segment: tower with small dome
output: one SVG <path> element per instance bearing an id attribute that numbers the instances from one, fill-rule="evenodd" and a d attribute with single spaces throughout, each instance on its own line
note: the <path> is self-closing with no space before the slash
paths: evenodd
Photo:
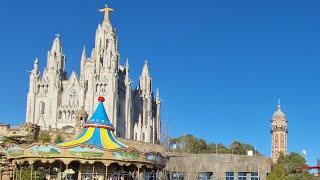
<path id="1" fill-rule="evenodd" d="M 277 162 L 278 159 L 280 154 L 287 154 L 287 133 L 288 135 L 287 119 L 285 114 L 281 109 L 280 99 L 278 102 L 276 110 L 273 114 L 271 122 L 271 126 L 272 146 L 272 159 L 274 163 Z"/>

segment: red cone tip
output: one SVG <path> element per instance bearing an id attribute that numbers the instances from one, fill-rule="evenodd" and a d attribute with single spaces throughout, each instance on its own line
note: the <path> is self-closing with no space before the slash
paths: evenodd
<path id="1" fill-rule="evenodd" d="M 100 102 L 104 102 L 105 100 L 105 98 L 101 96 L 99 97 L 98 98 L 99 103 Z"/>

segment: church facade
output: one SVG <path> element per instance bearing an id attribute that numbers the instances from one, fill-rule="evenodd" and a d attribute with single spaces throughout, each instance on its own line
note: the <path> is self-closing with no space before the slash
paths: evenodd
<path id="1" fill-rule="evenodd" d="M 152 79 L 147 61 L 143 66 L 139 81 L 138 87 L 132 88 L 129 72 L 129 65 L 127 61 L 125 65 L 120 65 L 120 55 L 118 49 L 118 43 L 116 34 L 109 19 L 109 13 L 114 10 L 107 7 L 101 10 L 105 14 L 103 23 L 98 25 L 96 32 L 94 49 L 93 47 L 90 56 L 86 56 L 86 50 L 84 47 L 81 58 L 80 73 L 79 77 L 74 71 L 68 77 L 65 70 L 66 62 L 66 57 L 63 51 L 60 35 L 56 35 L 52 47 L 47 56 L 47 64 L 42 74 L 39 69 L 39 60 L 35 59 L 33 69 L 30 75 L 29 86 L 29 90 L 27 98 L 26 119 L 27 123 L 38 124 L 43 131 L 50 128 L 61 129 L 67 127 L 73 127 L 84 124 L 86 119 L 77 119 L 76 114 L 79 109 L 83 109 L 88 115 L 92 114 L 97 104 L 96 100 L 99 96 L 103 96 L 107 99 L 104 103 L 107 113 L 115 128 L 116 135 L 123 138 L 152 143 L 159 143 L 161 134 L 161 126 L 160 113 L 161 103 L 158 88 L 155 95 L 152 90 Z"/>

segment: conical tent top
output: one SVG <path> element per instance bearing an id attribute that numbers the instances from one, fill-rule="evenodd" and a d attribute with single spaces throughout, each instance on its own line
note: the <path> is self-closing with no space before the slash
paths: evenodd
<path id="1" fill-rule="evenodd" d="M 89 118 L 84 126 L 85 127 L 91 127 L 106 128 L 110 130 L 114 131 L 114 127 L 112 123 L 111 122 L 108 117 L 105 109 L 104 106 L 103 102 L 105 101 L 105 98 L 100 96 L 98 99 L 99 101 L 99 103 L 95 111 L 92 116 L 92 117 Z"/>
<path id="2" fill-rule="evenodd" d="M 101 149 L 106 149 L 111 150 L 127 148 L 129 146 L 127 146 L 119 141 L 114 134 L 115 129 L 109 119 L 105 110 L 103 103 L 105 99 L 102 97 L 98 97 L 99 103 L 97 108 L 90 119 L 88 119 L 86 123 L 80 136 L 74 140 L 66 142 L 59 144 L 61 147 L 68 148 L 79 146 L 84 144 L 89 145 L 91 145 Z"/>

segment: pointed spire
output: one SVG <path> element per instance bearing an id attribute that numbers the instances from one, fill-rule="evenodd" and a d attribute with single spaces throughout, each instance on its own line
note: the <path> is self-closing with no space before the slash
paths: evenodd
<path id="1" fill-rule="evenodd" d="M 159 104 L 161 100 L 160 99 L 160 95 L 159 88 L 157 88 L 156 91 L 156 103 Z"/>
<path id="2" fill-rule="evenodd" d="M 129 62 L 127 61 L 129 61 L 127 57 L 125 68 L 126 70 L 125 82 L 126 86 L 128 86 L 129 87 L 131 83 L 131 81 L 129 75 Z"/>
<path id="3" fill-rule="evenodd" d="M 86 53 L 86 49 L 85 45 L 84 45 L 81 57 L 81 61 L 85 62 L 87 58 Z"/>
<path id="4" fill-rule="evenodd" d="M 277 110 L 277 111 L 281 111 L 281 106 L 280 99 L 278 99 Z"/>
<path id="5" fill-rule="evenodd" d="M 141 91 L 143 97 L 150 98 L 152 93 L 152 80 L 150 74 L 148 63 L 146 60 L 143 67 L 142 73 L 140 77 L 139 88 Z"/>
<path id="6" fill-rule="evenodd" d="M 60 36 L 59 34 L 56 34 L 53 44 L 51 51 L 51 52 L 55 52 L 57 56 L 58 54 L 61 55 L 63 54 L 61 41 Z"/>
<path id="7" fill-rule="evenodd" d="M 40 59 L 36 58 L 35 57 L 34 66 L 33 72 L 37 74 L 39 70 L 39 60 Z"/>
<path id="8" fill-rule="evenodd" d="M 144 64 L 141 76 L 150 77 L 150 75 L 148 62 L 147 59 L 144 63 Z"/>
<path id="9" fill-rule="evenodd" d="M 126 61 L 126 65 L 125 65 L 127 70 L 129 70 L 129 58 L 127 58 Z"/>
<path id="10" fill-rule="evenodd" d="M 35 58 L 34 64 L 39 64 L 39 59 L 37 58 Z"/>
<path id="11" fill-rule="evenodd" d="M 84 66 L 87 60 L 86 52 L 86 48 L 84 45 L 81 57 L 81 71 L 83 71 Z"/>

